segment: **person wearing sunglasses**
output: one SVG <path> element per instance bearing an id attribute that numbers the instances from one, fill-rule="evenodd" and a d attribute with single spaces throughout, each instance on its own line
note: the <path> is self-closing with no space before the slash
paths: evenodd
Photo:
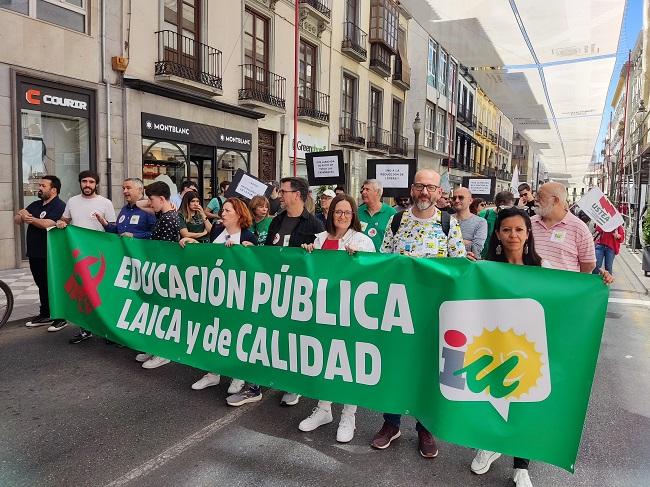
<path id="1" fill-rule="evenodd" d="M 462 187 L 454 189 L 452 200 L 452 204 L 455 210 L 455 216 L 459 223 L 467 252 L 471 252 L 477 256 L 481 255 L 488 233 L 488 226 L 486 220 L 472 213 L 469 208 L 472 202 L 472 195 L 468 188 Z"/>
<path id="2" fill-rule="evenodd" d="M 531 217 L 536 214 L 535 207 L 535 199 L 531 188 L 529 184 L 524 182 L 519 185 L 518 188 L 519 197 L 518 208 L 523 209 Z"/>
<path id="3" fill-rule="evenodd" d="M 302 247 L 310 253 L 315 249 L 347 251 L 352 254 L 358 251 L 375 252 L 374 242 L 362 232 L 356 205 L 352 197 L 342 194 L 337 196 L 332 200 L 326 222 L 326 231 L 317 234 L 313 244 L 303 244 Z M 309 432 L 333 421 L 331 406 L 331 401 L 320 400 L 310 415 L 299 424 L 299 430 Z M 344 404 L 336 438 L 339 443 L 348 443 L 353 439 L 355 428 L 355 421 L 356 405 Z"/>

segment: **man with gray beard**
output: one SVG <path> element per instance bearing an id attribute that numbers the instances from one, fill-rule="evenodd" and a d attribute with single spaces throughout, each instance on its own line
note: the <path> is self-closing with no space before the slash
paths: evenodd
<path id="1" fill-rule="evenodd" d="M 436 207 L 437 200 L 441 193 L 439 173 L 424 168 L 416 173 L 411 189 L 412 207 L 393 216 L 388 224 L 381 249 L 382 253 L 397 253 L 417 258 L 424 257 L 466 257 L 466 251 L 460 227 L 456 219 L 452 216 Z M 393 441 L 400 436 L 400 414 L 386 414 L 384 416 L 384 423 L 381 429 L 372 440 L 371 447 L 378 449 L 387 449 Z M 418 422 L 416 426 L 420 454 L 425 458 L 435 458 L 438 454 L 438 449 L 433 435 Z"/>

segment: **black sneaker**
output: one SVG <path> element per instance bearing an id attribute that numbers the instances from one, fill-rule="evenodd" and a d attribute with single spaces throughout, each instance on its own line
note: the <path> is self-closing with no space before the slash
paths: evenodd
<path id="1" fill-rule="evenodd" d="M 72 337 L 69 341 L 70 344 L 77 344 L 82 342 L 92 337 L 92 333 L 88 331 L 84 330 L 82 330 L 76 335 Z"/>
<path id="2" fill-rule="evenodd" d="M 52 318 L 45 316 L 40 315 L 25 323 L 25 326 L 30 328 L 43 326 L 50 325 L 52 324 L 54 320 Z"/>
<path id="3" fill-rule="evenodd" d="M 50 332 L 57 332 L 61 330 L 67 326 L 67 321 L 63 319 L 55 319 L 49 327 L 48 327 L 47 331 Z"/>

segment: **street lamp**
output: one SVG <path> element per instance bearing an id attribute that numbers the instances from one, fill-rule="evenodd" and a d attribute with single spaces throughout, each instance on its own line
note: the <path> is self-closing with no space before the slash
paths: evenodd
<path id="1" fill-rule="evenodd" d="M 422 122 L 420 118 L 419 112 L 417 112 L 412 126 L 414 133 L 414 156 L 416 164 L 416 168 L 417 170 L 418 162 L 419 137 L 422 127 Z"/>

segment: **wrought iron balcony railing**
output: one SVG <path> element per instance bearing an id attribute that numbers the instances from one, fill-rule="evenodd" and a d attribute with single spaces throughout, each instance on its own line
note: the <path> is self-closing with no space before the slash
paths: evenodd
<path id="1" fill-rule="evenodd" d="M 331 18 L 331 4 L 329 0 L 300 0 L 300 3 L 309 5 L 311 7 L 327 18 Z"/>
<path id="2" fill-rule="evenodd" d="M 222 91 L 222 54 L 219 50 L 177 33 L 170 30 L 163 30 L 156 32 L 158 47 L 158 59 L 155 63 L 155 75 L 175 76 L 207 85 Z"/>
<path id="3" fill-rule="evenodd" d="M 351 22 L 345 22 L 343 25 L 343 32 L 342 51 L 359 61 L 365 61 L 367 56 L 367 34 L 355 24 Z"/>
<path id="4" fill-rule="evenodd" d="M 382 152 L 389 152 L 391 147 L 391 136 L 389 130 L 384 130 L 380 127 L 376 125 L 369 125 L 367 145 L 368 150 L 372 150 Z"/>
<path id="5" fill-rule="evenodd" d="M 300 86 L 299 89 L 299 93 L 298 116 L 307 117 L 321 121 L 326 123 L 329 122 L 330 100 L 330 96 L 308 87 Z"/>
<path id="6" fill-rule="evenodd" d="M 404 156 L 408 156 L 408 138 L 401 136 L 399 133 L 393 132 L 391 134 L 391 144 L 389 152 L 391 154 L 395 154 Z"/>
<path id="7" fill-rule="evenodd" d="M 252 100 L 270 105 L 281 109 L 285 109 L 286 83 L 286 79 L 261 67 L 251 64 L 241 65 L 242 87 L 239 91 L 238 96 L 239 100 Z"/>
<path id="8" fill-rule="evenodd" d="M 339 138 L 339 142 L 344 145 L 364 146 L 366 142 L 365 134 L 366 130 L 366 123 L 357 120 L 348 115 L 343 115 L 340 119 Z"/>

